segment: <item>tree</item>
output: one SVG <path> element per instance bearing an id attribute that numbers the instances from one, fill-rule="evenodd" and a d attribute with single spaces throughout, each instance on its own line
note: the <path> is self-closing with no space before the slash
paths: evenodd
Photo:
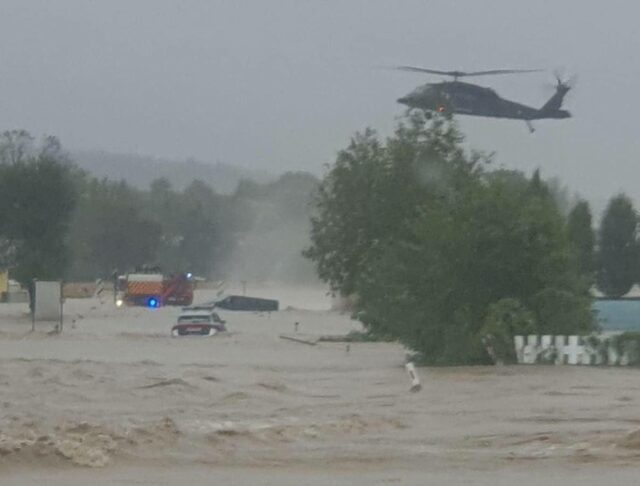
<path id="1" fill-rule="evenodd" d="M 598 265 L 597 284 L 599 289 L 608 297 L 617 298 L 627 293 L 635 281 L 638 274 L 638 266 L 639 248 L 637 238 L 637 215 L 629 198 L 624 193 L 610 199 L 604 214 L 599 233 L 598 248 Z"/>
<path id="2" fill-rule="evenodd" d="M 528 335 L 536 332 L 535 316 L 516 299 L 505 298 L 489 306 L 483 327 L 480 332 L 480 337 L 484 345 L 491 348 L 492 358 L 509 363 L 517 363 L 515 350 L 513 343 L 513 335 Z"/>
<path id="3" fill-rule="evenodd" d="M 157 250 L 159 245 L 161 229 L 159 225 L 142 214 L 143 198 L 139 193 L 124 182 L 99 181 L 91 178 L 79 181 L 80 202 L 74 216 L 72 228 L 72 238 L 75 257 L 73 271 L 75 277 L 83 279 L 105 278 L 110 277 L 114 269 L 126 271 L 138 265 L 156 263 Z"/>
<path id="4" fill-rule="evenodd" d="M 414 114 L 402 123 L 394 135 L 382 145 L 371 131 L 353 140 L 347 151 L 341 152 L 335 164 L 321 184 L 316 215 L 312 221 L 312 245 L 306 253 L 316 264 L 320 276 L 338 292 L 356 295 L 356 315 L 374 334 L 394 337 L 421 354 L 425 361 L 438 364 L 487 362 L 489 357 L 483 343 L 483 326 L 493 306 L 510 298 L 522 307 L 521 315 L 532 316 L 532 329 L 552 332 L 556 326 L 561 331 L 586 332 L 593 326 L 588 290 L 580 277 L 572 252 L 565 222 L 552 193 L 537 172 L 529 179 L 517 172 L 486 171 L 480 155 L 466 153 L 462 148 L 462 137 L 453 123 L 438 117 L 430 121 L 424 115 Z M 557 310 L 551 304 L 561 303 Z M 515 332 L 515 326 L 504 332 Z"/>
<path id="5" fill-rule="evenodd" d="M 23 162 L 25 158 L 34 155 L 34 147 L 35 139 L 30 133 L 25 130 L 13 130 L 3 132 L 0 136 L 0 163 L 11 165 L 19 162 Z"/>
<path id="6" fill-rule="evenodd" d="M 378 241 L 384 237 L 384 224 L 391 223 L 390 218 L 375 218 L 376 214 L 383 215 L 387 206 L 383 198 L 387 196 L 387 191 L 379 190 L 378 186 L 384 184 L 389 175 L 386 167 L 385 150 L 375 136 L 375 132 L 368 130 L 361 134 L 356 134 L 348 148 L 339 152 L 336 162 L 319 187 L 316 205 L 316 215 L 311 218 L 311 235 L 312 245 L 303 253 L 316 263 L 319 277 L 330 284 L 331 288 L 346 295 L 353 293 L 357 287 L 357 278 L 371 257 Z"/>
<path id="7" fill-rule="evenodd" d="M 218 197 L 210 187 L 199 181 L 193 181 L 184 191 L 181 198 L 182 202 L 181 215 L 178 226 L 181 237 L 178 254 L 181 256 L 179 266 L 182 271 L 192 271 L 203 275 L 210 276 L 218 260 L 218 251 L 221 240 L 222 229 L 219 223 L 219 216 L 220 206 Z"/>
<path id="8" fill-rule="evenodd" d="M 453 125 L 438 117 L 425 129 L 428 119 L 416 112 L 398 126 L 395 135 L 384 145 L 378 140 L 374 131 L 369 129 L 354 136 L 348 148 L 339 152 L 336 162 L 320 185 L 316 199 L 316 211 L 311 220 L 311 245 L 304 254 L 315 262 L 320 278 L 329 283 L 334 291 L 347 295 L 356 291 L 358 278 L 371 261 L 375 261 L 386 241 L 413 218 L 421 214 L 429 201 L 436 203 L 456 197 L 455 191 L 476 171 L 480 156 L 466 158 L 461 147 L 461 135 Z"/>
<path id="9" fill-rule="evenodd" d="M 191 272 L 210 277 L 220 260 L 227 233 L 232 233 L 230 228 L 222 228 L 222 212 L 227 209 L 226 201 L 228 197 L 218 195 L 207 185 L 200 181 L 194 181 L 181 192 L 174 191 L 166 179 L 159 179 L 152 182 L 146 203 L 145 216 L 156 222 L 161 228 L 160 244 L 158 250 L 158 260 L 163 269 L 168 272 Z"/>
<path id="10" fill-rule="evenodd" d="M 593 283 L 595 267 L 595 233 L 592 226 L 592 217 L 589 205 L 587 201 L 582 200 L 577 203 L 569 213 L 567 225 L 569 238 L 573 247 L 577 260 L 580 273 L 585 276 L 589 284 Z"/>
<path id="11" fill-rule="evenodd" d="M 13 277 L 26 287 L 35 279 L 59 279 L 65 275 L 70 262 L 67 239 L 70 221 L 76 201 L 73 170 L 62 157 L 57 139 L 48 137 L 39 149 L 32 147 L 33 139 L 25 131 L 4 133 L 0 142 L 0 209 L 0 238 L 3 242 L 5 257 L 10 253 L 10 266 Z"/>
<path id="12" fill-rule="evenodd" d="M 80 196 L 80 203 L 74 215 L 72 230 L 74 257 L 73 276 L 79 279 L 89 279 L 110 276 L 115 268 L 123 273 L 143 264 L 159 266 L 166 274 L 188 272 L 209 277 L 220 267 L 220 262 L 230 250 L 234 235 L 234 206 L 232 196 L 219 196 L 206 184 L 196 180 L 181 192 L 174 191 L 167 179 L 162 178 L 153 181 L 148 191 L 137 190 L 123 181 L 98 180 L 85 175 L 77 179 Z"/>

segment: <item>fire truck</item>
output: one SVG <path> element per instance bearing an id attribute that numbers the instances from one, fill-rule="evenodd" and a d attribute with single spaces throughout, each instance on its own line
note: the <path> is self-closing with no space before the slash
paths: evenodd
<path id="1" fill-rule="evenodd" d="M 127 305 L 132 306 L 143 306 L 154 308 L 169 305 L 187 306 L 193 304 L 194 280 L 190 273 L 166 276 L 159 272 L 140 272 L 142 271 L 119 276 L 117 280 L 115 301 L 117 306 Z"/>

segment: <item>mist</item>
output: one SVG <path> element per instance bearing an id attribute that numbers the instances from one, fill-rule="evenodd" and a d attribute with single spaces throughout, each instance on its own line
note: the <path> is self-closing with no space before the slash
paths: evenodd
<path id="1" fill-rule="evenodd" d="M 285 174 L 273 183 L 261 184 L 245 180 L 239 185 L 235 196 L 247 219 L 236 240 L 229 260 L 222 265 L 228 278 L 238 281 L 273 281 L 285 283 L 319 283 L 313 264 L 302 255 L 303 250 L 310 245 L 309 233 L 313 199 L 319 181 L 313 175 L 301 172 Z"/>

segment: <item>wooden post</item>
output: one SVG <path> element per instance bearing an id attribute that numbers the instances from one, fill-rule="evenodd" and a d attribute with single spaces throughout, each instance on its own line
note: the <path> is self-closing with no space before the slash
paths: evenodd
<path id="1" fill-rule="evenodd" d="M 64 320 L 63 315 L 63 309 L 64 297 L 63 293 L 64 289 L 63 281 L 61 279 L 60 284 L 60 323 L 59 332 L 62 333 Z"/>
<path id="2" fill-rule="evenodd" d="M 35 291 L 36 285 L 35 286 L 36 279 L 33 279 L 32 282 L 31 289 L 29 289 L 29 305 L 31 310 L 32 322 L 32 332 L 35 332 L 35 299 L 36 299 L 35 295 Z"/>

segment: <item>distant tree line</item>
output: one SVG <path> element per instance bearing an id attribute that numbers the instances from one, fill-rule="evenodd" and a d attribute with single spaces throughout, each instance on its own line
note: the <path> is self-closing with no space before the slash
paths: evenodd
<path id="1" fill-rule="evenodd" d="M 79 199 L 73 215 L 69 239 L 73 260 L 67 278 L 80 280 L 109 277 L 114 271 L 125 272 L 144 264 L 158 266 L 168 273 L 189 272 L 207 277 L 217 272 L 221 261 L 240 227 L 240 220 L 228 217 L 233 205 L 233 197 L 217 195 L 205 184 L 195 181 L 182 191 L 175 191 L 165 179 L 155 180 L 148 191 L 135 189 L 123 181 L 98 180 L 85 174 L 77 179 Z"/>
<path id="2" fill-rule="evenodd" d="M 308 174 L 286 174 L 273 183 L 258 184 L 245 179 L 231 195 L 218 195 L 206 184 L 196 180 L 182 190 L 175 190 L 165 178 L 155 179 L 147 190 L 136 189 L 123 180 L 98 179 L 78 168 L 63 151 L 57 138 L 46 138 L 40 144 L 26 131 L 9 131 L 0 135 L 0 267 L 10 269 L 11 276 L 27 287 L 33 278 L 46 279 L 88 280 L 111 277 L 114 271 L 125 272 L 143 264 L 161 267 L 166 273 L 189 272 L 205 277 L 225 277 L 229 271 L 229 260 L 238 249 L 238 242 L 245 240 L 264 216 L 257 213 L 255 208 L 273 208 L 282 213 L 280 220 L 270 219 L 271 231 L 278 232 L 287 220 L 308 221 L 310 197 L 318 181 Z M 306 240 L 298 243 L 297 256 L 306 244 Z"/>
<path id="3" fill-rule="evenodd" d="M 587 202 L 579 201 L 566 216 L 556 189 L 542 180 L 537 170 L 531 178 L 515 171 L 491 170 L 486 157 L 463 150 L 463 138 L 453 122 L 442 117 L 431 118 L 416 112 L 401 121 L 394 135 L 382 142 L 371 129 L 356 135 L 346 149 L 342 150 L 320 185 L 312 223 L 311 244 L 304 254 L 315 263 L 319 276 L 338 293 L 353 298 L 355 315 L 373 335 L 392 337 L 420 353 L 423 360 L 431 364 L 486 363 L 496 351 L 509 360 L 513 334 L 569 334 L 589 332 L 595 328 L 591 289 L 595 281 L 607 295 L 622 295 L 639 276 L 636 232 L 637 218 L 626 196 L 615 198 L 607 209 L 597 240 L 592 225 L 591 213 Z"/>

